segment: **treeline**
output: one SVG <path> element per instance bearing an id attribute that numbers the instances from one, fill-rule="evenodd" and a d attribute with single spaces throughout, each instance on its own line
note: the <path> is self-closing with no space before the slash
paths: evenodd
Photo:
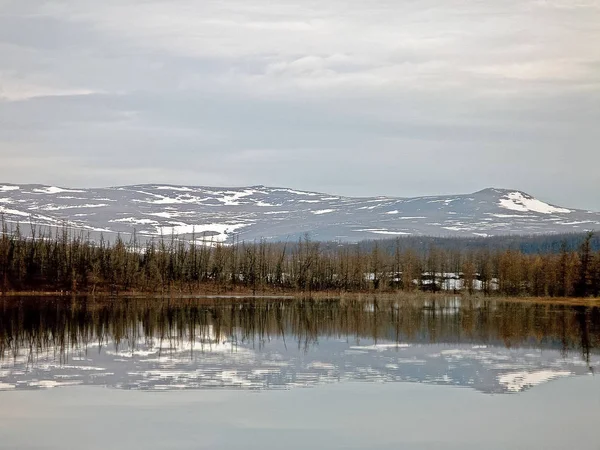
<path id="1" fill-rule="evenodd" d="M 377 243 L 336 245 L 313 242 L 307 237 L 294 243 L 234 242 L 228 245 L 217 243 L 198 245 L 172 237 L 141 243 L 134 234 L 127 242 L 119 237 L 111 244 L 105 241 L 93 242 L 83 233 L 75 233 L 66 228 L 54 232 L 31 225 L 31 235 L 23 236 L 18 225 L 10 229 L 3 219 L 0 240 L 0 287 L 2 292 L 17 291 L 65 291 L 85 293 L 106 292 L 195 292 L 244 290 L 253 292 L 282 291 L 341 291 L 356 292 L 379 291 L 435 291 L 447 290 L 510 296 L 598 296 L 600 292 L 600 252 L 592 250 L 593 234 L 588 234 L 576 250 L 570 250 L 565 242 L 558 253 L 526 254 L 518 250 L 462 249 L 441 249 L 433 245 L 421 252 L 403 246 L 403 239 L 396 240 L 393 247 L 385 247 Z"/>
<path id="2" fill-rule="evenodd" d="M 492 251 L 505 250 L 512 250 L 527 254 L 561 253 L 565 248 L 569 251 L 577 251 L 581 245 L 588 237 L 588 232 L 583 233 L 570 233 L 535 235 L 507 235 L 483 237 L 478 236 L 466 237 L 407 236 L 400 237 L 402 248 L 411 249 L 418 252 L 425 252 L 432 246 L 442 250 L 453 251 L 457 250 L 464 251 L 488 250 Z M 376 244 L 390 251 L 395 248 L 397 239 L 385 239 L 381 240 L 364 241 L 363 247 L 369 250 Z M 591 251 L 596 252 L 600 251 L 600 234 L 594 234 L 589 242 Z"/>

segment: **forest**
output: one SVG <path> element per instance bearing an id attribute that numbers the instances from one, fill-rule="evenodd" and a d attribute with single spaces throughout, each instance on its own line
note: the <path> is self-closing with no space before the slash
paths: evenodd
<path id="1" fill-rule="evenodd" d="M 600 293 L 600 251 L 594 247 L 594 234 L 579 235 L 577 244 L 557 235 L 559 245 L 551 244 L 557 251 L 548 251 L 547 246 L 541 246 L 536 253 L 513 247 L 460 245 L 460 240 L 452 238 L 449 245 L 439 238 L 425 246 L 414 246 L 415 239 L 398 238 L 392 242 L 371 241 L 355 244 L 315 242 L 307 236 L 293 243 L 247 242 L 235 240 L 231 243 L 196 243 L 195 239 L 185 240 L 172 236 L 141 242 L 134 234 L 126 240 L 120 237 L 111 242 L 105 240 L 93 241 L 83 232 L 65 228 L 52 230 L 32 225 L 30 234 L 22 234 L 18 225 L 11 226 L 2 219 L 0 241 L 0 290 L 2 294 L 16 292 L 107 293 L 111 294 L 128 293 L 207 293 L 244 292 L 248 293 L 323 292 L 448 292 L 494 296 L 577 297 L 598 297 Z M 520 238 L 521 246 L 527 238 Z"/>

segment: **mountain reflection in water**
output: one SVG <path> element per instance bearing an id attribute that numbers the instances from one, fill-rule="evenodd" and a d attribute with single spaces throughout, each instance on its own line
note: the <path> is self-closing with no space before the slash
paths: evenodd
<path id="1" fill-rule="evenodd" d="M 231 299 L 215 298 L 168 300 L 122 298 L 110 300 L 47 298 L 9 298 L 0 300 L 0 390 L 31 389 L 78 384 L 110 386 L 116 388 L 151 390 L 225 388 L 256 389 L 278 389 L 352 380 L 429 383 L 470 387 L 485 393 L 514 393 L 557 378 L 589 374 L 600 368 L 600 310 L 596 307 L 506 302 L 477 299 L 446 298 L 438 296 L 426 301 L 411 298 L 352 300 Z"/>

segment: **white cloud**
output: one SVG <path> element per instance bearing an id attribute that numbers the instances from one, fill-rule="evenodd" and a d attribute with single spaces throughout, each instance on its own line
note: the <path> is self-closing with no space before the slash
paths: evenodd
<path id="1" fill-rule="evenodd" d="M 480 0 L 365 1 L 257 0 L 198 1 L 194 0 L 56 0 L 52 2 L 3 2 L 0 18 L 0 181 L 37 181 L 62 185 L 124 184 L 129 182 L 273 184 L 350 194 L 413 194 L 476 190 L 491 184 L 516 187 L 568 206 L 600 209 L 593 187 L 599 185 L 596 119 L 600 113 L 600 2 L 596 0 Z M 572 166 L 581 167 L 576 176 L 566 172 Z M 547 180 L 565 179 L 565 187 Z M 467 171 L 470 177 L 454 176 Z"/>

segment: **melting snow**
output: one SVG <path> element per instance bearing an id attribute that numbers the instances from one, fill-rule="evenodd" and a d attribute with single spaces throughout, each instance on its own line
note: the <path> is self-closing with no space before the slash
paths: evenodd
<path id="1" fill-rule="evenodd" d="M 275 207 L 282 206 L 277 204 L 272 204 L 265 202 L 259 200 L 259 201 L 256 202 L 255 205 L 261 207 Z"/>
<path id="2" fill-rule="evenodd" d="M 66 189 L 53 186 L 49 187 L 39 188 L 33 189 L 33 192 L 45 194 L 70 193 L 82 193 L 86 191 L 80 190 Z"/>
<path id="3" fill-rule="evenodd" d="M 490 213 L 491 216 L 499 218 L 526 218 L 529 216 L 517 214 L 492 214 Z"/>
<path id="4" fill-rule="evenodd" d="M 45 206 L 41 208 L 42 210 L 51 211 L 55 211 L 69 209 L 93 208 L 97 208 L 109 206 L 106 204 L 84 204 L 82 205 L 69 205 L 59 206 L 51 205 Z"/>
<path id="5" fill-rule="evenodd" d="M 217 200 L 222 202 L 228 206 L 235 206 L 241 204 L 237 201 L 240 199 L 254 194 L 254 190 L 245 190 L 241 192 L 234 192 L 229 195 L 226 195 L 222 198 L 218 198 Z"/>
<path id="6" fill-rule="evenodd" d="M 29 215 L 31 214 L 20 211 L 11 209 L 1 206 L 0 207 L 0 213 L 10 214 L 15 215 L 27 217 L 31 216 Z"/>
<path id="7" fill-rule="evenodd" d="M 191 234 L 202 235 L 208 233 L 216 233 L 209 238 L 218 242 L 222 242 L 226 240 L 229 234 L 234 232 L 238 229 L 246 226 L 249 224 L 242 224 L 238 223 L 234 224 L 223 224 L 219 223 L 205 224 L 188 224 L 177 222 L 169 226 L 160 226 L 156 227 L 158 232 L 164 235 L 172 235 L 170 234 L 178 235 Z"/>
<path id="8" fill-rule="evenodd" d="M 316 193 L 315 193 L 300 191 L 289 189 L 273 189 L 274 192 L 286 192 L 298 195 L 309 196 L 316 196 L 320 194 Z"/>
<path id="9" fill-rule="evenodd" d="M 411 234 L 407 232 L 395 231 L 391 231 L 384 229 L 357 229 L 356 232 L 369 232 L 378 234 L 391 235 L 406 235 Z"/>
<path id="10" fill-rule="evenodd" d="M 570 222 L 559 222 L 560 225 L 574 225 L 587 224 L 592 223 L 597 224 L 597 222 L 589 221 L 572 221 Z"/>
<path id="11" fill-rule="evenodd" d="M 128 223 L 132 224 L 149 225 L 158 223 L 154 220 L 150 219 L 139 219 L 132 217 L 126 217 L 128 218 L 124 218 L 111 220 L 108 222 L 119 223 Z"/>
<path id="12" fill-rule="evenodd" d="M 527 212 L 535 212 L 544 214 L 561 213 L 568 213 L 573 212 L 568 209 L 556 207 L 518 192 L 512 192 L 499 200 L 499 205 L 503 208 L 516 211 Z"/>
<path id="13" fill-rule="evenodd" d="M 168 190 L 186 192 L 193 192 L 193 189 L 191 189 L 187 187 L 164 186 L 156 186 L 155 189 L 160 190 Z"/>
<path id="14" fill-rule="evenodd" d="M 148 213 L 148 215 L 164 218 L 170 219 L 178 216 L 178 214 L 173 212 L 174 213 L 168 212 L 161 212 L 157 213 Z"/>

